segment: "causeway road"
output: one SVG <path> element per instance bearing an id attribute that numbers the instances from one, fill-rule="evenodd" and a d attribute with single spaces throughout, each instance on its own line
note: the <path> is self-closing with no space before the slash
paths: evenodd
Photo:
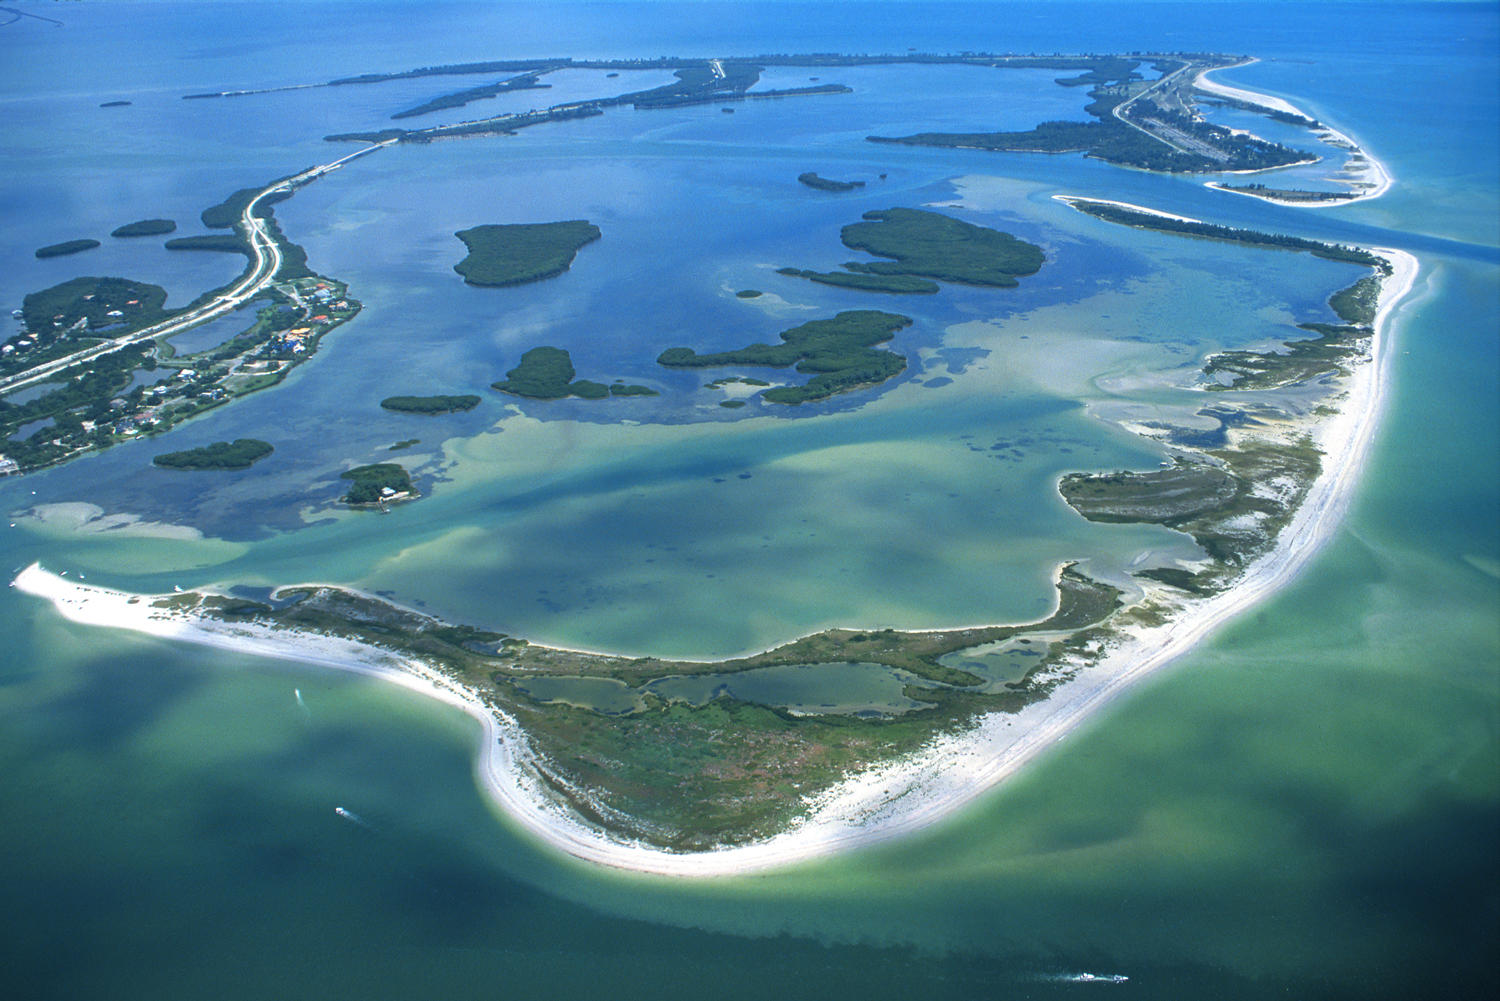
<path id="1" fill-rule="evenodd" d="M 252 260 L 250 269 L 227 289 L 206 303 L 162 321 L 0 379 L 0 393 L 12 391 L 49 378 L 66 369 L 127 346 L 158 337 L 171 336 L 231 311 L 253 298 L 272 282 L 283 263 L 283 255 L 266 222 L 255 214 L 262 199 L 274 193 L 287 193 L 328 173 L 357 158 L 394 143 L 391 139 L 362 148 L 337 160 L 311 168 L 292 177 L 278 181 L 262 190 L 246 203 L 239 224 L 249 243 Z"/>

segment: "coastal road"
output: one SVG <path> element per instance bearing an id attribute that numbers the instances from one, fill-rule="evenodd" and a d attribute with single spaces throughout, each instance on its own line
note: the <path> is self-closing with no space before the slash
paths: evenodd
<path id="1" fill-rule="evenodd" d="M 1205 156 L 1201 150 L 1188 147 L 1174 142 L 1170 136 L 1148 128 L 1127 118 L 1124 113 L 1136 102 L 1146 96 L 1162 89 L 1170 82 L 1185 73 L 1193 71 L 1195 75 L 1204 71 L 1207 67 L 1198 62 L 1189 61 L 1185 65 L 1162 77 L 1138 93 L 1122 102 L 1113 109 L 1112 114 L 1121 122 L 1181 152 Z"/>
<path id="2" fill-rule="evenodd" d="M 227 290 L 206 303 L 163 321 L 0 379 L 0 393 L 8 392 L 49 378 L 66 369 L 128 346 L 161 336 L 170 336 L 234 310 L 260 293 L 273 279 L 283 264 L 283 255 L 266 222 L 255 215 L 259 203 L 270 194 L 290 192 L 357 158 L 397 142 L 392 139 L 365 147 L 330 163 L 317 166 L 292 177 L 276 182 L 257 193 L 245 206 L 240 221 L 252 252 L 251 268 Z"/>

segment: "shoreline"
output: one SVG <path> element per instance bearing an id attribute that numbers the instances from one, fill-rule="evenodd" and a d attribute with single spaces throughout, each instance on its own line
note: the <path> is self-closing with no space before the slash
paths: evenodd
<path id="1" fill-rule="evenodd" d="M 1084 667 L 1049 698 L 1013 714 L 989 713 L 966 732 L 943 736 L 919 754 L 845 778 L 813 800 L 810 816 L 782 833 L 760 842 L 694 853 L 677 853 L 617 837 L 587 823 L 548 790 L 530 767 L 535 758 L 518 723 L 472 690 L 432 669 L 392 653 L 334 637 L 216 621 L 210 627 L 179 612 L 153 608 L 150 599 L 72 581 L 33 565 L 21 572 L 12 586 L 50 601 L 64 618 L 244 653 L 340 669 L 391 681 L 463 710 L 480 722 L 484 743 L 475 760 L 475 775 L 495 807 L 539 840 L 578 859 L 636 872 L 677 877 L 722 877 L 791 866 L 842 851 L 884 843 L 928 827 L 962 809 L 1064 738 L 1139 680 L 1185 654 L 1219 626 L 1287 584 L 1336 530 L 1367 456 L 1386 397 L 1393 313 L 1414 287 L 1418 261 L 1406 252 L 1375 248 L 1393 267 L 1382 288 L 1369 355 L 1347 378 L 1338 415 L 1316 425 L 1316 437 L 1326 456 L 1323 469 L 1272 551 L 1249 567 L 1230 589 L 1207 599 L 1185 599 L 1165 625 L 1126 627 L 1097 663 Z"/>
<path id="2" fill-rule="evenodd" d="M 1352 204 L 1381 197 L 1393 186 L 1394 178 L 1382 162 L 1373 156 L 1358 142 L 1346 132 L 1321 122 L 1314 134 L 1321 132 L 1323 141 L 1347 146 L 1349 155 L 1363 157 L 1367 165 L 1362 172 L 1365 176 L 1341 182 L 1355 192 L 1354 197 L 1316 201 L 1283 199 L 1268 195 L 1224 188 L 1219 182 L 1204 182 L 1205 187 L 1293 207 L 1318 208 Z M 1202 71 L 1195 77 L 1192 88 L 1201 92 L 1254 106 L 1270 112 L 1277 112 L 1313 120 L 1311 116 L 1284 99 L 1209 79 L 1209 75 L 1221 69 L 1231 69 L 1252 64 L 1260 60 L 1253 58 L 1233 66 L 1217 67 Z M 1362 190 L 1355 185 L 1370 185 L 1369 190 Z"/>

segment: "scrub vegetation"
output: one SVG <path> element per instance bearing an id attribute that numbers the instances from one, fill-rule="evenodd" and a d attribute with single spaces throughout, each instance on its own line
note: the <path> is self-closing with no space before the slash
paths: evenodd
<path id="1" fill-rule="evenodd" d="M 752 840 L 778 831 L 807 809 L 803 799 L 830 787 L 847 773 L 912 751 L 939 734 L 965 727 L 979 712 L 1014 711 L 1045 697 L 1060 680 L 1063 655 L 1091 643 L 1095 627 L 1119 608 L 1120 591 L 1065 567 L 1058 577 L 1058 610 L 1039 623 L 929 632 L 826 630 L 750 657 L 710 663 L 621 657 L 537 646 L 498 631 L 453 624 L 370 597 L 325 587 L 286 588 L 274 595 L 276 606 L 215 595 L 182 594 L 160 599 L 171 607 L 220 619 L 343 636 L 420 659 L 463 683 L 520 721 L 535 752 L 540 776 L 581 813 L 612 829 L 670 849 L 691 850 Z M 774 666 L 840 664 L 851 661 L 882 665 L 916 676 L 904 694 L 920 705 L 897 715 L 864 715 L 835 711 L 807 714 L 723 696 L 702 704 L 670 700 L 643 689 L 653 681 L 687 675 L 735 673 Z M 937 659 L 949 653 L 1017 637 L 1071 630 L 1069 639 L 1041 641 L 1046 652 L 1027 676 L 992 690 L 973 674 L 943 666 Z M 611 679 L 639 693 L 635 710 L 614 713 L 530 697 L 523 686 L 540 677 Z"/>

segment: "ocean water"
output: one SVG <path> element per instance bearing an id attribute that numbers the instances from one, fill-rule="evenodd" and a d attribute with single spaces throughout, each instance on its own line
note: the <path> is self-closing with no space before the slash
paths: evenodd
<path id="1" fill-rule="evenodd" d="M 64 21 L 0 24 L 3 302 L 78 274 L 123 274 L 164 284 L 178 303 L 236 273 L 240 259 L 105 237 L 121 222 L 162 215 L 197 233 L 196 212 L 229 192 L 338 155 L 323 133 L 381 127 L 387 115 L 472 80 L 437 78 L 184 103 L 184 92 L 310 83 L 341 75 L 484 58 L 831 51 L 1215 49 L 1263 58 L 1218 78 L 1281 95 L 1360 139 L 1398 179 L 1385 199 L 1315 213 L 1206 192 L 1196 180 L 1127 172 L 1082 159 L 872 147 L 865 134 L 1076 118 L 1082 95 L 1029 72 L 981 79 L 953 67 L 807 72 L 857 87 L 853 96 L 636 113 L 368 156 L 277 206 L 284 229 L 367 306 L 284 384 L 153 440 L 0 484 L 6 568 L 36 560 L 124 588 L 334 579 L 539 640 L 665 655 L 727 656 L 829 625 L 932 626 L 1043 614 L 1056 561 L 1085 555 L 1099 573 L 1194 552 L 1169 531 L 1082 523 L 1047 488 L 1066 469 L 1152 465 L 1158 453 L 1087 410 L 1178 403 L 1156 380 L 1220 346 L 1261 345 L 1317 311 L 1352 272 L 1334 264 L 1120 231 L 1052 202 L 1059 191 L 1132 200 L 1221 222 L 1410 249 L 1424 264 L 1418 292 L 1403 314 L 1386 423 L 1345 527 L 1303 575 L 1014 780 L 927 835 L 790 872 L 700 884 L 628 877 L 558 858 L 491 813 L 470 777 L 474 724 L 443 707 L 356 678 L 74 627 L 9 589 L 0 598 L 0 812 L 6 993 L 22 997 L 435 997 L 479 989 L 538 997 L 617 996 L 1047 997 L 1106 988 L 1065 979 L 1082 972 L 1130 976 L 1108 990 L 1131 997 L 1458 997 L 1495 985 L 1499 813 L 1500 447 L 1497 16 L 1492 4 L 1276 4 L 1068 4 L 313 4 L 73 4 L 17 7 Z M 662 346 L 736 347 L 837 308 L 905 311 L 918 321 L 896 342 L 910 368 L 886 388 L 791 412 L 723 409 L 699 376 L 654 365 Z M 837 230 L 867 209 L 932 203 L 1043 244 L 1050 264 L 1016 290 L 953 289 L 909 300 L 862 297 L 774 275 L 780 265 L 827 269 L 849 258 Z M 467 289 L 452 272 L 464 226 L 588 217 L 605 230 L 564 280 L 510 290 Z M 582 377 L 658 385 L 662 398 L 521 405 L 483 389 L 537 342 L 569 347 Z M 427 498 L 382 518 L 336 510 L 339 470 L 393 456 L 415 467 Z M 248 433 L 276 444 L 271 460 L 209 482 L 149 468 L 149 455 Z M 414 421 L 372 407 L 393 392 L 485 392 L 475 412 Z M 595 84 L 558 74 L 555 88 L 469 105 L 462 118 L 565 99 Z M 860 193 L 828 199 L 793 182 L 803 169 L 868 181 Z M 92 234 L 106 245 L 77 257 L 35 261 L 35 246 Z M 127 527 L 90 531 L 97 512 L 132 516 Z"/>

